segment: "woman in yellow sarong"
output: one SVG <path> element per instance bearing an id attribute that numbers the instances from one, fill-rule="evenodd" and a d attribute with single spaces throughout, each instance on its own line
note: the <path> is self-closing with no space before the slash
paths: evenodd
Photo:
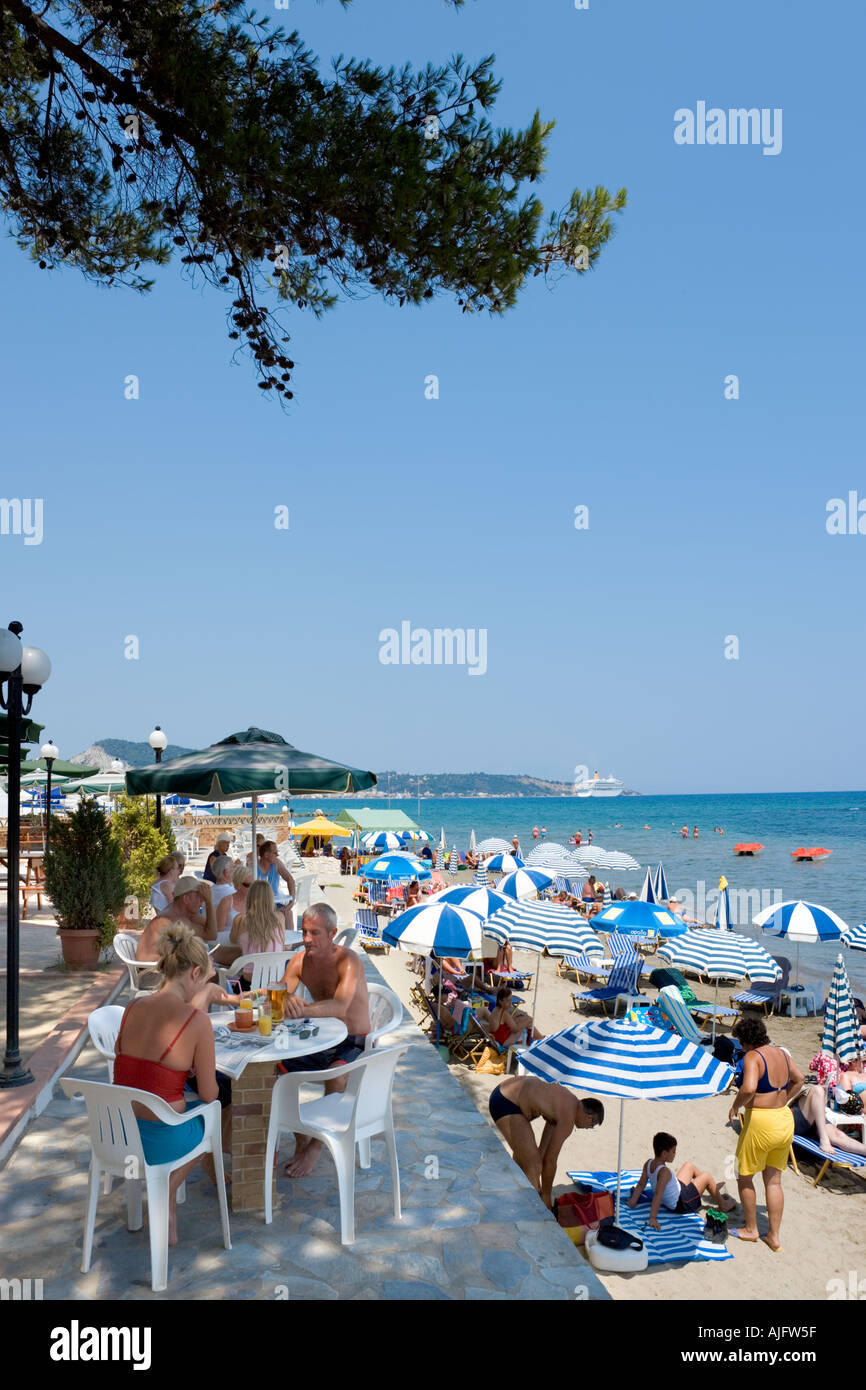
<path id="1" fill-rule="evenodd" d="M 734 1026 L 733 1033 L 745 1050 L 743 1080 L 729 1113 L 732 1124 L 741 1108 L 744 1112 L 736 1154 L 738 1165 L 738 1187 L 744 1215 L 744 1225 L 730 1234 L 751 1243 L 761 1239 L 775 1252 L 781 1251 L 780 1226 L 784 1204 L 781 1176 L 787 1166 L 794 1129 L 793 1115 L 789 1103 L 802 1088 L 805 1078 L 786 1051 L 771 1044 L 762 1020 L 755 1017 L 742 1017 Z M 756 1220 L 756 1196 L 753 1178 L 759 1171 L 763 1176 L 769 1225 L 767 1236 L 760 1238 Z"/>

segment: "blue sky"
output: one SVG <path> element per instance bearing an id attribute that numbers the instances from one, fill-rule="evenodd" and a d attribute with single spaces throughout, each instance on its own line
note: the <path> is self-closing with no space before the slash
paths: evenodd
<path id="1" fill-rule="evenodd" d="M 41 274 L 8 239 L 0 243 L 5 328 L 0 338 L 4 441 L 3 495 L 44 498 L 43 544 L 0 535 L 0 587 L 7 611 L 52 658 L 55 670 L 33 712 L 67 756 L 100 736 L 143 738 L 159 722 L 174 742 L 196 747 L 252 722 L 275 729 L 301 747 L 377 769 L 523 771 L 567 780 L 582 763 L 647 792 L 826 789 L 864 786 L 862 581 L 866 536 L 826 534 L 826 502 L 866 486 L 862 457 L 863 299 L 860 65 L 866 20 L 854 2 L 820 10 L 799 0 L 709 7 L 690 0 L 594 0 L 581 12 L 568 0 L 475 0 L 457 14 L 437 0 L 360 0 L 346 13 L 333 1 L 296 0 L 274 19 L 298 30 L 323 60 L 341 52 L 399 65 L 494 53 L 503 88 L 493 124 L 525 125 L 536 108 L 557 122 L 539 195 L 550 209 L 564 206 L 573 187 L 627 187 L 630 203 L 593 274 L 531 285 L 505 318 L 465 317 L 450 299 L 402 311 L 375 298 L 343 304 L 321 321 L 294 315 L 295 402 L 287 415 L 258 390 L 249 364 L 231 365 L 223 298 L 165 269 L 149 297 L 93 288 L 70 271 Z M 674 144 L 674 111 L 698 105 L 783 109 L 783 151 Z M 487 673 L 474 679 L 463 666 L 381 665 L 379 633 L 407 619 L 416 628 L 487 629 Z M 723 399 L 726 374 L 740 376 L 740 400 Z M 274 506 L 290 507 L 290 530 L 274 530 Z M 140 400 L 124 400 L 124 377 L 140 377 Z M 589 506 L 589 530 L 574 529 L 576 505 Z M 440 399 L 425 400 L 425 377 L 439 376 Z M 724 659 L 726 636 L 739 637 L 739 660 Z M 124 658 L 126 636 L 139 638 L 139 660 Z"/>

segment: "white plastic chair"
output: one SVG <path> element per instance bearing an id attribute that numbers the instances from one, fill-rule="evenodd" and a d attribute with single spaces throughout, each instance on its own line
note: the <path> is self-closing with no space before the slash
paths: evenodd
<path id="1" fill-rule="evenodd" d="M 295 945 L 284 951 L 257 953 L 239 957 L 228 966 L 218 968 L 220 986 L 224 989 L 227 978 L 238 976 L 245 967 L 251 967 L 252 971 L 251 979 L 248 989 L 255 990 L 265 988 L 270 984 L 278 981 L 282 978 L 288 961 L 303 946 Z"/>
<path id="2" fill-rule="evenodd" d="M 130 987 L 134 993 L 138 993 L 140 989 L 139 978 L 144 973 L 157 970 L 158 962 L 139 961 L 135 958 L 138 942 L 138 938 L 122 932 L 117 932 L 113 940 L 113 947 L 116 954 L 126 967 L 128 972 Z M 160 982 L 156 981 L 151 988 L 155 990 Z"/>
<path id="3" fill-rule="evenodd" d="M 88 1027 L 92 1044 L 106 1059 L 108 1070 L 109 1084 L 113 1083 L 113 1076 L 116 1041 L 125 1009 L 119 1005 L 107 1005 L 93 1011 L 88 1017 Z"/>
<path id="4" fill-rule="evenodd" d="M 401 1219 L 400 1181 L 391 1102 L 396 1064 L 409 1047 L 403 1046 L 369 1052 L 353 1063 L 324 1071 L 286 1074 L 278 1078 L 273 1089 L 265 1161 L 265 1222 L 272 1223 L 273 1164 L 280 1137 L 286 1133 L 301 1133 L 321 1141 L 331 1153 L 336 1166 L 341 1212 L 341 1243 L 347 1245 L 354 1243 L 354 1197 L 355 1145 L 383 1134 L 391 1166 L 395 1219 Z M 347 1086 L 345 1092 L 329 1094 L 301 1104 L 299 1100 L 300 1087 L 305 1084 L 322 1084 L 337 1078 L 346 1078 Z"/>
<path id="5" fill-rule="evenodd" d="M 355 948 L 358 937 L 358 930 L 353 927 L 342 929 L 338 932 L 334 940 L 334 945 L 344 947 L 351 950 Z"/>
<path id="6" fill-rule="evenodd" d="M 396 993 L 388 987 L 371 982 L 368 986 L 369 1008 L 371 1031 L 366 1035 L 365 1053 L 375 1050 L 378 1040 L 383 1036 L 393 1031 L 403 1021 L 403 1005 Z"/>
<path id="7" fill-rule="evenodd" d="M 140 1230 L 143 1222 L 142 1207 L 143 1188 L 147 1193 L 152 1285 L 153 1291 L 164 1291 L 167 1286 L 168 1252 L 169 1185 L 171 1173 L 202 1153 L 211 1153 L 214 1157 L 224 1248 L 231 1249 L 221 1138 L 221 1115 L 219 1101 L 198 1105 L 180 1115 L 157 1095 L 141 1090 L 62 1077 L 60 1085 L 68 1097 L 83 1096 L 87 1109 L 92 1149 L 81 1271 L 89 1272 L 101 1176 L 116 1176 L 126 1179 L 127 1225 L 130 1231 Z M 133 1101 L 142 1104 L 164 1123 L 176 1126 L 184 1123 L 197 1114 L 204 1120 L 204 1134 L 200 1143 L 176 1161 L 152 1166 L 145 1161 L 138 1124 L 132 1109 Z M 144 1177 L 130 1175 L 131 1171 Z"/>
<path id="8" fill-rule="evenodd" d="M 301 918 L 305 910 L 310 906 L 314 877 L 310 874 L 296 878 L 296 894 L 293 909 L 296 921 L 300 923 Z"/>

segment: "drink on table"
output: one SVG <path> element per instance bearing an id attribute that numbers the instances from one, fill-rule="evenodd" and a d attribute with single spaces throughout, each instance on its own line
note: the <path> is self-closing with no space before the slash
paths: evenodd
<path id="1" fill-rule="evenodd" d="M 258 1030 L 261 1036 L 270 1036 L 272 1031 L 272 1020 L 271 1007 L 267 995 L 260 1000 L 260 1005 L 258 1021 Z"/>
<path id="2" fill-rule="evenodd" d="M 284 1014 L 283 1004 L 286 996 L 286 990 L 285 985 L 272 985 L 268 987 L 267 994 L 272 1018 L 275 1023 L 282 1022 Z"/>

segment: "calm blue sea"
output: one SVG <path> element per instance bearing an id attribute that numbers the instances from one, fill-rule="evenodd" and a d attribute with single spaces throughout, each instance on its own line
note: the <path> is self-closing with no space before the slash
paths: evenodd
<path id="1" fill-rule="evenodd" d="M 712 905 L 720 874 L 727 878 L 738 929 L 761 940 L 772 955 L 794 958 L 797 949 L 749 927 L 752 914 L 773 901 L 800 898 L 829 907 L 851 925 L 866 920 L 866 796 L 866 792 L 621 797 L 617 798 L 428 798 L 390 801 L 392 807 L 403 811 L 437 839 L 443 827 L 448 845 L 465 850 L 472 828 L 478 840 L 494 835 L 509 840 L 516 833 L 525 852 L 533 846 L 532 827 L 546 828 L 547 839 L 562 843 L 580 829 L 584 842 L 590 828 L 596 845 L 629 853 L 643 865 L 663 863 L 668 885 L 700 919 L 711 914 L 700 911 L 702 904 Z M 832 944 L 801 947 L 799 976 L 804 983 L 827 983 L 839 948 Z M 866 998 L 866 952 L 843 951 L 852 985 Z M 823 846 L 834 851 L 827 861 L 799 864 L 791 860 L 790 851 L 800 846 Z M 760 841 L 765 847 L 754 859 L 735 857 L 733 845 L 741 841 Z M 609 875 L 611 886 L 640 890 L 642 874 Z M 320 802 L 292 800 L 296 812 L 306 816 Z M 368 804 L 380 810 L 389 802 L 379 797 Z M 689 825 L 689 840 L 681 839 L 680 828 Z M 694 826 L 699 828 L 699 840 L 691 837 Z M 336 798 L 325 809 L 338 808 Z M 363 798 L 347 804 L 365 805 Z"/>

